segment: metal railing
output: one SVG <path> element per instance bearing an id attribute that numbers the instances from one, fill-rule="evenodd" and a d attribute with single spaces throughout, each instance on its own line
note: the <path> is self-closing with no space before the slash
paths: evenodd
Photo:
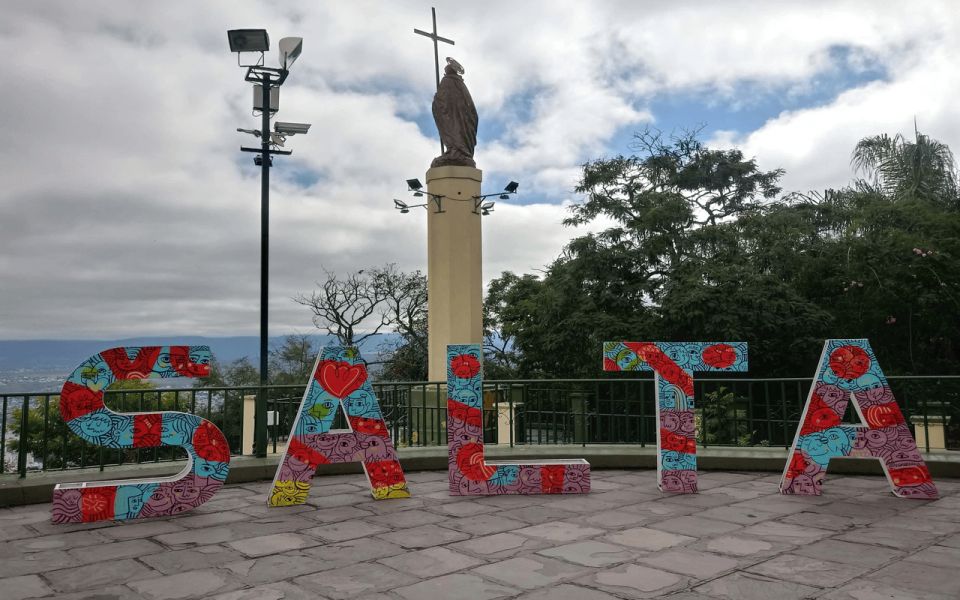
<path id="1" fill-rule="evenodd" d="M 529 445 L 552 444 L 623 444 L 652 445 L 656 443 L 655 397 L 652 378 L 622 378 L 484 381 L 484 441 L 489 444 Z M 5 451 L 0 473 L 16 473 L 23 478 L 30 472 L 113 466 L 134 463 L 155 463 L 183 459 L 186 452 L 179 448 L 111 449 L 91 445 L 70 432 L 60 416 L 58 393 L 1 393 L 2 411 L 0 445 Z M 811 381 L 807 378 L 765 379 L 733 378 L 699 378 L 695 381 L 697 440 L 700 446 L 791 446 Z M 107 391 L 106 405 L 119 412 L 183 411 L 193 413 L 212 421 L 223 431 L 234 454 L 244 454 L 244 422 L 249 426 L 255 419 L 243 397 L 256 397 L 257 386 L 174 389 L 144 389 Z M 960 450 L 960 376 L 891 377 L 887 378 L 922 451 Z M 437 446 L 446 445 L 446 391 L 444 382 L 380 382 L 372 384 L 396 447 Z M 283 449 L 306 385 L 266 387 L 268 414 L 255 415 L 268 424 L 268 447 L 254 449 L 258 456 Z M 346 428 L 342 412 L 338 412 L 333 427 Z"/>

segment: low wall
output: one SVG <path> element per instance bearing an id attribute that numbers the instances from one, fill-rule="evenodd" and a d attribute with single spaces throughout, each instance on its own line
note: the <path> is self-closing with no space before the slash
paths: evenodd
<path id="1" fill-rule="evenodd" d="M 126 464 L 116 467 L 33 473 L 22 479 L 15 475 L 0 476 L 0 507 L 50 502 L 54 485 L 62 482 L 114 480 L 128 478 L 148 478 L 174 475 L 182 469 L 183 462 Z M 652 446 L 616 445 L 501 446 L 487 445 L 484 451 L 488 459 L 531 461 L 544 458 L 584 458 L 596 469 L 654 469 L 656 465 L 656 448 Z M 698 452 L 698 469 L 702 471 L 714 470 L 733 471 L 765 471 L 781 473 L 785 465 L 787 450 L 783 448 L 755 447 L 699 447 Z M 280 456 L 272 455 L 265 458 L 233 456 L 227 484 L 273 479 Z M 399 458 L 406 471 L 443 470 L 447 469 L 447 448 L 443 446 L 398 449 Z M 960 477 L 960 452 L 932 452 L 922 454 L 933 477 Z M 841 458 L 831 461 L 829 474 L 850 474 L 883 475 L 880 463 L 876 459 Z M 319 465 L 317 476 L 363 472 L 359 463 Z"/>

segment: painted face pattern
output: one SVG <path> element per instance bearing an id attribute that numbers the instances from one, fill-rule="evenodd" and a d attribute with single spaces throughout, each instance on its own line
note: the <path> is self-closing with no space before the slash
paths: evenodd
<path id="1" fill-rule="evenodd" d="M 604 342 L 603 347 L 603 367 L 605 371 L 654 371 L 657 398 L 658 484 L 662 491 L 677 493 L 697 493 L 696 437 L 693 372 L 744 372 L 748 366 L 748 348 L 746 342 Z"/>
<path id="2" fill-rule="evenodd" d="M 184 448 L 188 455 L 188 466 L 177 476 L 152 482 L 59 484 L 53 491 L 52 521 L 56 523 L 72 523 L 105 520 L 123 520 L 172 515 L 195 508 L 210 499 L 226 480 L 229 471 L 230 451 L 224 435 L 214 424 L 195 415 L 177 412 L 139 413 L 115 413 L 104 405 L 104 391 L 114 381 L 182 377 L 200 377 L 209 375 L 210 349 L 206 346 L 113 347 L 89 358 L 73 371 L 64 384 L 60 398 L 61 415 L 72 432 L 91 443 L 110 448 L 142 448 L 176 446 Z"/>
<path id="3" fill-rule="evenodd" d="M 456 496 L 512 494 L 570 494 L 587 493 L 590 489 L 590 465 L 584 460 L 551 460 L 533 464 L 520 464 L 485 461 L 482 419 L 482 354 L 480 345 L 448 345 L 447 350 L 447 413 L 448 465 L 450 494 Z"/>
<path id="4" fill-rule="evenodd" d="M 927 499 L 938 498 L 938 492 L 911 433 L 868 341 L 864 339 L 826 340 L 792 449 L 780 483 L 780 490 L 782 494 L 820 495 L 829 463 L 832 458 L 851 456 L 876 458 L 880 461 L 894 494 L 900 497 Z M 852 397 L 856 411 L 864 425 L 842 425 L 842 418 Z"/>
<path id="5" fill-rule="evenodd" d="M 312 376 L 293 424 L 290 438 L 274 479 L 274 486 L 267 503 L 272 506 L 290 506 L 306 503 L 315 469 L 321 464 L 360 462 L 367 476 L 374 499 L 411 497 L 377 399 L 369 382 L 365 364 L 356 348 L 331 346 L 323 349 L 317 358 Z M 331 430 L 338 405 L 342 404 L 350 430 Z"/>

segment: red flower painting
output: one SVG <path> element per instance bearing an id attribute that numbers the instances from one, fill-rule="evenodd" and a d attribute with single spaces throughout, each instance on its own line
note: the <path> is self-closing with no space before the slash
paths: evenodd
<path id="1" fill-rule="evenodd" d="M 865 374 L 870 368 L 871 362 L 869 355 L 861 348 L 849 345 L 838 348 L 831 353 L 829 361 L 829 365 L 832 371 L 839 377 L 846 380 L 853 380 L 858 378 Z"/>
<path id="2" fill-rule="evenodd" d="M 200 457 L 208 461 L 225 462 L 229 462 L 230 454 L 230 450 L 226 440 L 221 431 L 209 421 L 203 420 L 194 433 L 192 441 L 195 450 Z"/>
<path id="3" fill-rule="evenodd" d="M 460 354 L 452 358 L 450 362 L 451 369 L 458 378 L 467 379 L 474 377 L 479 373 L 481 366 L 477 358 L 469 354 Z"/>

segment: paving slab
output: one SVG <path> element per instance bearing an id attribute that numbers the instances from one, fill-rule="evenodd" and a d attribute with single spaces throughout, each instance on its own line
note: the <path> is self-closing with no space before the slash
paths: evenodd
<path id="1" fill-rule="evenodd" d="M 735 569 L 739 566 L 738 560 L 730 557 L 683 548 L 660 552 L 639 558 L 637 562 L 650 566 L 689 576 L 698 579 L 707 579 Z"/>
<path id="2" fill-rule="evenodd" d="M 331 542 L 336 542 L 359 538 L 368 537 L 375 534 L 389 532 L 390 528 L 383 525 L 366 521 L 366 520 L 355 519 L 344 521 L 327 523 L 323 525 L 304 530 L 304 533 L 319 538 L 324 541 Z"/>
<path id="3" fill-rule="evenodd" d="M 703 538 L 696 542 L 686 546 L 693 550 L 698 550 L 738 557 L 744 557 L 759 558 L 776 555 L 791 549 L 792 545 L 745 535 L 741 536 L 735 535 L 722 535 L 714 537 Z"/>
<path id="4" fill-rule="evenodd" d="M 387 541 L 407 548 L 418 549 L 460 541 L 471 538 L 469 534 L 436 525 L 430 524 L 379 535 L 378 537 Z"/>
<path id="5" fill-rule="evenodd" d="M 511 533 L 502 533 L 475 538 L 448 545 L 453 549 L 491 560 L 499 560 L 511 557 L 518 554 L 527 553 L 551 546 L 551 542 L 541 539 L 528 537 Z"/>
<path id="6" fill-rule="evenodd" d="M 570 584 L 563 584 L 527 593 L 517 597 L 517 600 L 620 600 L 616 597 L 598 590 L 588 588 Z M 674 600 L 672 596 L 670 600 Z"/>
<path id="7" fill-rule="evenodd" d="M 626 564 L 597 572 L 587 577 L 579 579 L 576 583 L 607 592 L 618 597 L 631 598 L 651 598 L 664 596 L 671 591 L 686 587 L 688 579 L 679 575 L 665 571 L 637 564 Z"/>
<path id="8" fill-rule="evenodd" d="M 636 527 L 608 534 L 603 537 L 604 540 L 634 548 L 650 551 L 659 551 L 669 547 L 685 544 L 694 541 L 695 537 L 677 534 L 645 527 Z"/>
<path id="9" fill-rule="evenodd" d="M 924 592 L 945 595 L 952 598 L 960 598 L 960 578 L 957 567 L 946 568 L 910 561 L 901 561 L 885 567 L 871 574 L 870 580 L 909 590 L 913 593 Z"/>
<path id="10" fill-rule="evenodd" d="M 471 574 L 454 574 L 431 579 L 409 586 L 393 588 L 392 592 L 405 600 L 496 600 L 515 597 L 521 590 L 486 580 L 479 576 Z"/>
<path id="11" fill-rule="evenodd" d="M 925 548 L 908 556 L 906 560 L 912 562 L 916 562 L 937 567 L 960 569 L 960 548 L 956 548 L 938 545 Z"/>
<path id="12" fill-rule="evenodd" d="M 910 590 L 884 583 L 857 579 L 835 590 L 829 592 L 819 597 L 823 600 L 956 600 L 956 597 L 922 590 Z"/>
<path id="13" fill-rule="evenodd" d="M 125 583 L 130 581 L 155 577 L 159 574 L 133 559 L 123 559 L 89 565 L 46 572 L 42 575 L 57 592 L 75 592 L 85 590 L 91 590 L 112 585 Z"/>
<path id="14" fill-rule="evenodd" d="M 792 553 L 800 555 L 827 561 L 833 561 L 862 567 L 877 568 L 905 556 L 902 552 L 890 548 L 862 543 L 858 544 L 837 539 L 826 539 L 807 545 L 798 547 Z M 960 566 L 960 560 L 954 564 Z"/>
<path id="15" fill-rule="evenodd" d="M 736 530 L 743 529 L 741 525 L 709 518 L 688 515 L 669 519 L 651 524 L 650 527 L 673 533 L 695 537 L 728 533 Z"/>
<path id="16" fill-rule="evenodd" d="M 27 575 L 22 576 L 0 579 L 0 588 L 4 600 L 22 600 L 52 594 L 53 590 L 37 575 Z"/>
<path id="17" fill-rule="evenodd" d="M 576 523 L 563 521 L 555 521 L 533 526 L 523 528 L 515 530 L 514 533 L 545 540 L 553 542 L 568 542 L 605 533 L 603 529 L 582 526 Z"/>
<path id="18" fill-rule="evenodd" d="M 258 557 L 280 553 L 291 550 L 295 550 L 320 544 L 318 540 L 310 537 L 294 533 L 280 533 L 234 541 L 226 545 L 249 557 Z"/>
<path id="19" fill-rule="evenodd" d="M 296 585 L 314 592 L 332 600 L 340 600 L 360 595 L 365 593 L 378 592 L 408 585 L 416 582 L 417 578 L 400 572 L 378 563 L 362 563 L 314 574 L 302 576 L 292 580 Z"/>
<path id="20" fill-rule="evenodd" d="M 554 547 L 539 551 L 537 554 L 554 558 L 558 558 L 567 562 L 590 567 L 604 567 L 629 561 L 640 555 L 637 551 L 631 550 L 620 546 L 599 541 L 589 540 Z"/>
<path id="21" fill-rule="evenodd" d="M 150 600 L 177 600 L 191 598 L 208 598 L 212 595 L 238 588 L 241 584 L 224 571 L 213 569 L 206 569 L 179 573 L 155 578 L 133 581 L 127 584 L 143 598 Z"/>
<path id="22" fill-rule="evenodd" d="M 210 596 L 208 600 L 321 600 L 316 593 L 306 590 L 288 582 L 277 582 Z"/>
<path id="23" fill-rule="evenodd" d="M 472 572 L 489 579 L 522 589 L 533 589 L 572 579 L 591 571 L 588 568 L 549 558 L 531 555 L 513 558 L 475 568 Z"/>
<path id="24" fill-rule="evenodd" d="M 835 539 L 852 542 L 886 546 L 897 549 L 906 550 L 917 549 L 934 543 L 940 536 L 936 533 L 887 527 L 863 527 L 838 535 Z"/>
<path id="25" fill-rule="evenodd" d="M 824 591 L 817 587 L 790 582 L 745 572 L 737 572 L 714 580 L 693 589 L 710 597 L 727 600 L 798 600 L 816 597 Z"/>
<path id="26" fill-rule="evenodd" d="M 497 514 L 482 514 L 463 518 L 447 520 L 443 522 L 443 526 L 473 535 L 485 535 L 515 530 L 527 527 L 527 523 Z"/>
<path id="27" fill-rule="evenodd" d="M 433 547 L 417 551 L 409 552 L 381 559 L 378 562 L 401 572 L 411 574 L 422 579 L 429 578 L 467 569 L 484 563 L 483 560 L 443 547 Z"/>
<path id="28" fill-rule="evenodd" d="M 179 572 L 220 566 L 238 561 L 239 557 L 235 549 L 220 545 L 214 544 L 189 549 L 177 550 L 165 550 L 152 554 L 142 556 L 138 559 L 148 566 L 164 574 L 174 574 Z"/>
<path id="29" fill-rule="evenodd" d="M 841 563 L 836 561 L 823 560 L 787 553 L 747 568 L 748 572 L 805 585 L 815 585 L 823 587 L 837 587 L 869 571 L 869 567 L 864 567 Z"/>

